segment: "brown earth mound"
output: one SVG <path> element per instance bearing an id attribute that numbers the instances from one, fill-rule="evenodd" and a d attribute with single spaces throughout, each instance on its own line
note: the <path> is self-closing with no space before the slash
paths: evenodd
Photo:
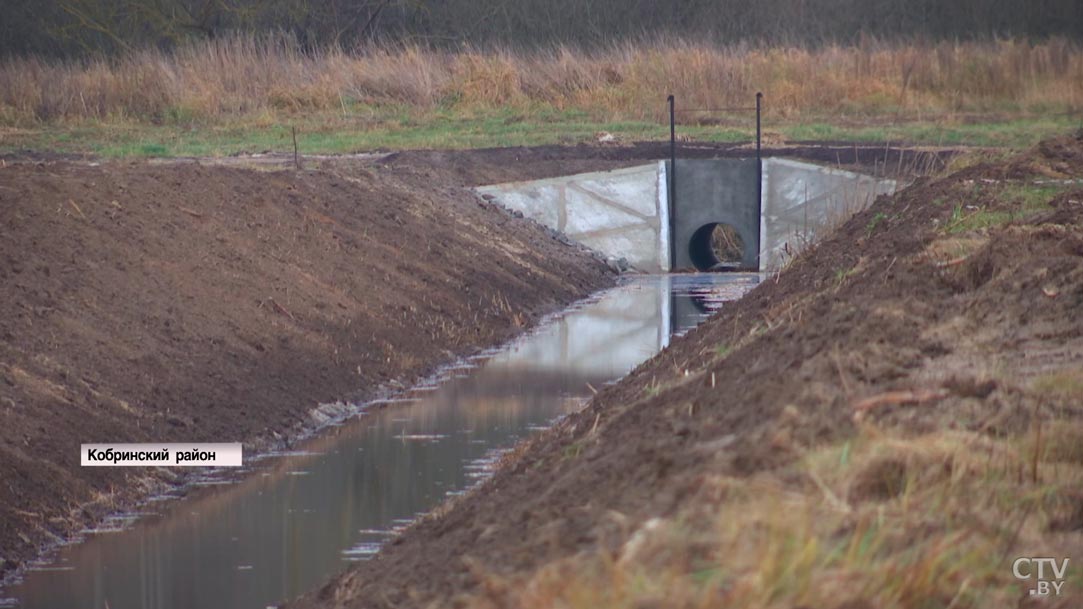
<path id="1" fill-rule="evenodd" d="M 1083 128 L 1075 133 L 1045 140 L 1026 153 L 1018 155 L 1007 162 L 984 164 L 974 168 L 968 175 L 992 178 L 1026 179 L 1036 177 L 1054 179 L 1073 179 L 1083 175 Z"/>
<path id="2" fill-rule="evenodd" d="M 560 243 L 536 224 L 513 218 L 475 197 L 452 175 L 418 166 L 397 169 L 375 166 L 350 172 L 302 171 L 263 172 L 197 165 L 19 163 L 0 169 L 0 494 L 0 564 L 7 570 L 36 553 L 40 542 L 53 540 L 144 493 L 155 482 L 140 468 L 80 468 L 79 444 L 91 442 L 247 441 L 250 450 L 312 423 L 306 414 L 320 403 L 336 400 L 398 380 L 407 382 L 454 357 L 506 339 L 541 316 L 612 281 L 606 266 L 583 251 Z"/>
<path id="3" fill-rule="evenodd" d="M 645 531 L 708 492 L 720 493 L 722 510 L 735 483 L 777 471 L 784 493 L 818 489 L 806 478 L 787 478 L 788 468 L 811 449 L 845 441 L 867 426 L 909 436 L 948 430 L 990 438 L 1014 437 L 1039 420 L 1083 418 L 1083 386 L 1074 380 L 1083 368 L 1083 190 L 1069 185 L 1052 194 L 1027 182 L 1005 183 L 982 177 L 1042 178 L 1048 172 L 1018 170 L 1056 148 L 1060 160 L 1083 153 L 1080 138 L 1065 138 L 1003 163 L 916 184 L 853 218 L 832 236 L 613 387 L 603 390 L 585 410 L 523 446 L 487 484 L 404 533 L 370 562 L 357 565 L 293 607 L 565 606 L 546 594 L 545 571 L 555 595 L 589 571 L 573 558 L 598 554 L 601 576 L 569 606 L 598 606 L 581 599 L 606 598 L 606 606 L 632 606 L 607 593 L 622 583 L 650 590 L 651 580 L 607 578 Z M 896 456 L 870 461 L 845 494 L 833 493 L 817 478 L 827 502 L 844 512 L 863 502 L 891 501 L 903 492 L 904 477 L 928 460 Z M 893 543 L 900 548 L 942 534 L 931 523 L 920 530 L 905 530 Z M 950 594 L 945 599 L 916 596 L 898 606 L 957 605 Z M 1000 522 L 968 514 L 973 526 L 999 532 Z M 1050 522 L 1070 529 L 1079 517 L 1069 510 Z M 1023 521 L 1002 535 L 1011 552 Z M 1025 490 L 1057 498 L 1056 485 Z M 1055 170 L 1077 178 L 1083 174 L 1070 163 Z M 656 599 L 641 606 L 676 606 L 676 599 Z M 721 579 L 719 600 L 738 592 Z M 1060 538 L 1078 554 L 1079 537 Z M 698 599 L 682 606 L 721 606 Z M 852 606 L 876 606 L 858 598 Z M 931 586 L 916 593 L 942 592 Z"/>

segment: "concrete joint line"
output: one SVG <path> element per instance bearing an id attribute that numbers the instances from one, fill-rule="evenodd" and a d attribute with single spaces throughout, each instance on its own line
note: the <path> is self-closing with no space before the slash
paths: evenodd
<path id="1" fill-rule="evenodd" d="M 631 229 L 655 229 L 657 227 L 648 222 L 640 224 L 629 224 L 616 227 L 605 228 L 575 233 L 568 233 L 568 236 L 574 238 L 589 238 L 600 237 L 623 233 Z"/>
<path id="2" fill-rule="evenodd" d="M 566 185 L 562 184 L 558 186 L 558 191 L 559 195 L 557 209 L 558 214 L 557 225 L 557 230 L 561 232 L 566 232 L 567 218 L 568 215 L 567 208 Z"/>
<path id="3" fill-rule="evenodd" d="M 568 187 L 586 195 L 605 205 L 612 207 L 626 213 L 637 217 L 644 220 L 647 220 L 655 216 L 648 216 L 638 211 L 607 198 L 580 185 L 574 182 L 569 182 Z"/>

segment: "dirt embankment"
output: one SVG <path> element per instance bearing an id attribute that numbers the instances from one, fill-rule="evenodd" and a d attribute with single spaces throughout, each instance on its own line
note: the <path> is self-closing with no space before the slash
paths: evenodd
<path id="1" fill-rule="evenodd" d="M 396 167 L 426 166 L 437 167 L 450 172 L 471 185 L 483 185 L 532 179 L 539 179 L 639 165 L 670 158 L 669 142 L 636 142 L 631 144 L 521 147 L 449 151 L 407 151 L 388 155 L 381 162 Z M 764 157 L 783 156 L 866 173 L 871 175 L 908 177 L 942 170 L 951 159 L 961 153 L 961 149 L 908 147 L 844 142 L 799 143 L 787 145 L 766 145 L 762 151 Z M 755 148 L 746 144 L 680 142 L 676 153 L 680 159 L 747 158 L 755 157 Z"/>
<path id="2" fill-rule="evenodd" d="M 604 264 L 581 250 L 563 245 L 535 224 L 509 216 L 471 194 L 454 174 L 418 165 L 396 168 L 377 165 L 343 171 L 258 171 L 194 165 L 161 166 L 109 163 L 98 166 L 60 162 L 14 164 L 0 169 L 0 503 L 0 562 L 5 570 L 34 555 L 40 543 L 56 539 L 136 497 L 167 475 L 134 468 L 80 468 L 79 444 L 89 442 L 243 441 L 267 446 L 289 430 L 311 423 L 306 414 L 320 403 L 344 398 L 399 380 L 407 382 L 453 357 L 507 339 L 546 313 L 613 281 Z"/>
<path id="3" fill-rule="evenodd" d="M 1035 185 L 1033 178 L 1083 178 L 1083 137 L 1066 137 L 1005 162 L 975 165 L 944 179 L 922 181 L 853 218 L 834 235 L 610 389 L 603 390 L 585 410 L 527 444 L 484 486 L 409 530 L 370 562 L 359 564 L 292 606 L 331 608 L 456 606 L 577 607 L 640 606 L 1011 607 L 1030 602 L 1010 573 L 1011 556 L 1081 556 L 1083 434 L 1083 187 Z M 1077 606 L 1083 588 L 1056 599 L 1056 606 Z"/>
<path id="4" fill-rule="evenodd" d="M 458 182 L 471 186 L 540 179 L 641 165 L 669 158 L 669 142 L 643 141 L 628 143 L 564 145 L 492 148 L 464 150 L 415 150 L 385 153 L 373 152 L 353 155 L 304 157 L 305 164 L 335 171 L 352 171 L 380 166 L 398 169 L 438 171 Z M 951 159 L 973 149 L 846 142 L 797 142 L 790 144 L 766 144 L 762 151 L 764 157 L 776 156 L 799 159 L 876 176 L 910 178 L 943 170 Z M 696 142 L 679 142 L 677 156 L 683 159 L 750 158 L 755 156 L 755 147 L 749 144 Z M 276 168 L 293 167 L 293 156 L 276 152 L 251 156 L 244 155 L 200 160 L 222 166 Z M 33 152 L 0 155 L 0 160 L 87 160 L 83 157 Z M 193 163 L 198 159 L 160 159 L 151 162 L 168 164 Z"/>

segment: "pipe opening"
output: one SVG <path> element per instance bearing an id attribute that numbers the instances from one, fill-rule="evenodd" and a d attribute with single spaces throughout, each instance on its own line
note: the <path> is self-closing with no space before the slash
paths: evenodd
<path id="1" fill-rule="evenodd" d="M 692 262 L 698 271 L 733 271 L 741 269 L 744 258 L 745 243 L 736 228 L 728 224 L 719 222 L 706 224 L 695 231 L 689 243 L 689 255 Z"/>

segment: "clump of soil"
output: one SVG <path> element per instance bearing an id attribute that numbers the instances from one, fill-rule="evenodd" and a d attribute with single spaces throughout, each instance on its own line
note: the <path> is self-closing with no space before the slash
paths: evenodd
<path id="1" fill-rule="evenodd" d="M 487 588 L 492 580 L 526 582 L 540 568 L 586 552 L 616 556 L 630 534 L 656 518 L 671 518 L 700 492 L 708 478 L 747 478 L 785 470 L 812 449 L 847 441 L 871 425 L 907 438 L 942 430 L 999 438 L 1028 434 L 1036 419 L 1082 419 L 1082 395 L 1033 390 L 1039 380 L 1083 361 L 1083 232 L 1078 198 L 1060 196 L 1029 211 L 963 230 L 957 218 L 967 205 L 992 206 L 975 188 L 975 180 L 990 176 L 1031 180 L 1047 174 L 1026 164 L 1056 149 L 1057 171 L 1083 178 L 1073 159 L 1083 152 L 1083 140 L 1073 137 L 1046 144 L 1000 164 L 972 168 L 946 178 L 921 180 L 894 196 L 881 198 L 787 268 L 637 369 L 622 382 L 599 393 L 587 408 L 529 442 L 486 484 L 405 533 L 370 562 L 359 564 L 292 606 L 301 607 L 422 607 L 466 594 L 499 605 Z M 870 465 L 851 491 L 856 500 L 882 501 L 897 497 L 912 474 L 909 462 L 887 459 Z M 1077 523 L 1072 515 L 1057 525 L 1068 530 Z M 514 583 L 504 590 L 514 599 Z"/>
<path id="2" fill-rule="evenodd" d="M 1004 162 L 983 164 L 964 173 L 972 177 L 976 175 L 991 178 L 1026 179 L 1038 178 L 1055 179 L 1076 179 L 1083 174 L 1083 128 L 1074 133 L 1044 140 L 1035 147 Z"/>
<path id="3" fill-rule="evenodd" d="M 0 169 L 0 522 L 0 563 L 6 571 L 35 554 L 40 542 L 56 539 L 137 497 L 155 483 L 141 468 L 80 468 L 80 443 L 106 442 L 246 441 L 249 449 L 280 441 L 284 435 L 313 424 L 308 412 L 321 403 L 355 397 L 384 385 L 408 381 L 455 357 L 507 339 L 543 315 L 613 281 L 605 265 L 581 249 L 564 245 L 541 227 L 506 214 L 462 187 L 457 177 L 431 168 L 375 166 L 348 171 L 256 171 L 190 164 L 170 166 L 107 163 L 100 166 L 59 162 L 13 164 Z"/>

